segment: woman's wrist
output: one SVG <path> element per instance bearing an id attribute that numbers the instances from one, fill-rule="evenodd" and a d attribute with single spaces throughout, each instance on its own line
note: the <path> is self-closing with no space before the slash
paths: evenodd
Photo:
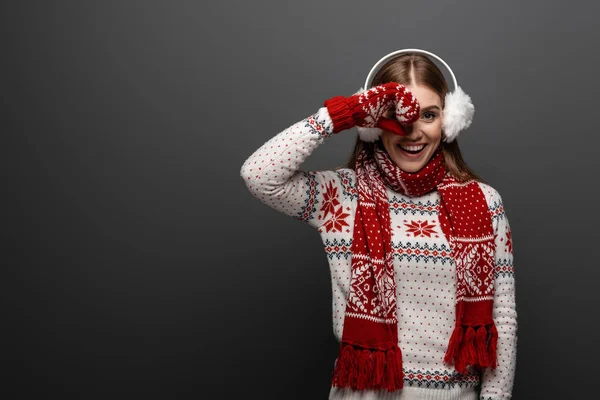
<path id="1" fill-rule="evenodd" d="M 324 102 L 324 106 L 327 107 L 328 112 L 333 123 L 333 133 L 337 133 L 344 130 L 354 127 L 355 123 L 346 97 L 342 96 L 336 96 L 329 99 Z"/>

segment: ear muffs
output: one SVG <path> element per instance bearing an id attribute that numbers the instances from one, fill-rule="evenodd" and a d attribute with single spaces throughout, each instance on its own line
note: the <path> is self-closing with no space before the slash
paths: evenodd
<path id="1" fill-rule="evenodd" d="M 459 85 L 453 92 L 448 92 L 445 97 L 445 104 L 443 112 L 442 129 L 445 134 L 445 142 L 452 142 L 458 136 L 459 132 L 468 128 L 472 122 L 475 110 L 471 100 L 470 96 L 465 93 Z"/>
<path id="2" fill-rule="evenodd" d="M 466 129 L 471 125 L 474 114 L 474 106 L 469 95 L 468 96 L 458 84 L 454 74 L 448 65 L 438 56 L 430 52 L 419 49 L 402 49 L 391 53 L 381 58 L 372 68 L 366 80 L 365 85 L 358 90 L 355 94 L 363 92 L 366 88 L 370 88 L 372 80 L 380 67 L 389 60 L 403 53 L 411 52 L 420 53 L 433 58 L 438 61 L 441 65 L 450 75 L 454 90 L 449 91 L 445 96 L 444 109 L 442 115 L 442 130 L 444 134 L 443 141 L 449 143 L 455 140 L 460 132 Z M 366 142 L 374 142 L 378 140 L 382 132 L 381 128 L 373 127 L 375 128 L 357 127 L 359 138 Z"/>

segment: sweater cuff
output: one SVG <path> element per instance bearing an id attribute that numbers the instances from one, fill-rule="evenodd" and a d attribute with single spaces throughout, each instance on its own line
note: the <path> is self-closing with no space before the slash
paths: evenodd
<path id="1" fill-rule="evenodd" d="M 352 128 L 355 125 L 350 109 L 348 105 L 347 100 L 344 96 L 336 96 L 330 99 L 329 99 L 324 102 L 324 106 L 327 107 L 330 116 L 333 122 L 333 133 L 337 133 L 344 130 Z"/>

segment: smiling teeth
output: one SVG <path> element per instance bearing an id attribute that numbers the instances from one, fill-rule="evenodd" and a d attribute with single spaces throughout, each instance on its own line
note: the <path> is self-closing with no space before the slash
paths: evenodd
<path id="1" fill-rule="evenodd" d="M 400 145 L 403 149 L 411 151 L 418 151 L 424 148 L 425 145 L 417 146 L 404 146 Z"/>

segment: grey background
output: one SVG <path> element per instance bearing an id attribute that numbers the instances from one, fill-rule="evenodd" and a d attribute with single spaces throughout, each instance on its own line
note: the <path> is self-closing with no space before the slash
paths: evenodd
<path id="1" fill-rule="evenodd" d="M 300 2 L 84 1 L 3 2 L 1 6 L 2 53 L 1 76 L 3 195 L 3 348 L 4 380 L 0 390 L 12 398 L 57 395 L 67 398 L 228 398 L 326 398 L 337 347 L 331 323 L 331 286 L 326 257 L 316 230 L 270 209 L 251 196 L 238 173 L 244 160 L 269 138 L 318 109 L 328 97 L 354 94 L 377 59 L 396 49 L 414 47 L 431 51 L 446 59 L 476 106 L 474 122 L 459 138 L 466 161 L 501 193 L 513 231 L 519 323 L 518 358 L 514 398 L 584 398 L 591 390 L 597 366 L 597 245 L 598 99 L 598 2 L 587 1 L 482 1 L 370 2 L 309 0 Z M 327 140 L 303 165 L 302 169 L 330 169 L 345 161 L 354 143 L 355 129 Z"/>

